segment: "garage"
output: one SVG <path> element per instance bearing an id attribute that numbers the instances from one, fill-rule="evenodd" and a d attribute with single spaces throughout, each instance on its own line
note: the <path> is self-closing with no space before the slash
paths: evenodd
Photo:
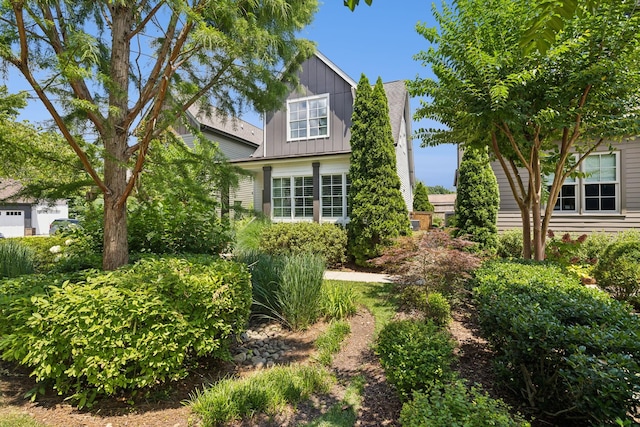
<path id="1" fill-rule="evenodd" d="M 23 210 L 0 210 L 0 232 L 6 237 L 21 237 L 25 235 L 25 216 Z"/>

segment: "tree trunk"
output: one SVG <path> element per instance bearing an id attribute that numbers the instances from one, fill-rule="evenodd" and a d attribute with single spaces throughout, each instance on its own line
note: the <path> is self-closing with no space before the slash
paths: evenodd
<path id="1" fill-rule="evenodd" d="M 522 226 L 523 234 L 523 253 L 522 255 L 524 259 L 532 259 L 531 230 L 530 211 L 528 206 L 519 208 L 521 209 Z"/>
<path id="2" fill-rule="evenodd" d="M 541 208 L 540 197 L 536 197 L 534 201 L 532 206 L 533 226 L 533 242 L 534 258 L 536 261 L 540 261 L 544 260 L 545 256 L 544 249 L 544 236 L 542 233 L 542 225 Z"/>
<path id="3" fill-rule="evenodd" d="M 118 205 L 117 202 L 118 196 L 105 196 L 104 213 L 104 234 L 103 257 L 103 269 L 108 270 L 113 270 L 128 263 L 127 219 L 126 212 L 126 204 Z"/>

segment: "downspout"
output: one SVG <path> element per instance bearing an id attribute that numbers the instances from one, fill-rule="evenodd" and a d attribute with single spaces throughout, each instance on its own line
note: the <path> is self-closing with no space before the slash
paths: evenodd
<path id="1" fill-rule="evenodd" d="M 264 112 L 262 112 L 263 124 L 263 139 L 262 143 L 263 147 L 263 158 L 266 157 L 266 113 Z"/>

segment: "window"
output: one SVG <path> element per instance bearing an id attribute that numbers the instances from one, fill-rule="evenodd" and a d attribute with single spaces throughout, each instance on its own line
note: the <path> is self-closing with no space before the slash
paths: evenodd
<path id="1" fill-rule="evenodd" d="M 321 203 L 322 217 L 333 218 L 342 218 L 346 217 L 347 205 L 347 197 L 350 184 L 348 177 L 344 174 L 336 174 L 334 175 L 323 175 L 321 178 Z"/>
<path id="2" fill-rule="evenodd" d="M 23 212 L 21 211 L 6 211 L 6 215 L 9 216 L 22 216 Z"/>
<path id="3" fill-rule="evenodd" d="M 287 106 L 287 114 L 288 140 L 314 139 L 328 136 L 328 118 L 329 94 L 296 100 L 288 101 Z"/>
<path id="4" fill-rule="evenodd" d="M 272 183 L 272 201 L 273 205 L 272 209 L 274 218 L 288 219 L 297 218 L 313 218 L 313 179 L 310 175 L 303 177 L 295 177 L 273 178 Z"/>
<path id="5" fill-rule="evenodd" d="M 590 155 L 585 159 L 580 167 L 580 171 L 585 175 L 581 178 L 566 178 L 554 207 L 554 212 L 565 213 L 613 213 L 619 211 L 618 201 L 619 197 L 618 153 L 599 153 Z M 553 181 L 553 174 L 544 179 L 549 184 Z"/>

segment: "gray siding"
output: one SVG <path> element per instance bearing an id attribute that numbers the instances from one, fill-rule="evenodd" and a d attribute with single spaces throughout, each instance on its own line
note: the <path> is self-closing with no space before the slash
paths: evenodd
<path id="1" fill-rule="evenodd" d="M 239 141 L 235 139 L 227 137 L 223 135 L 215 135 L 208 132 L 204 132 L 204 135 L 210 140 L 217 142 L 222 153 L 230 160 L 249 157 L 255 151 L 255 147 Z M 181 135 L 186 144 L 191 148 L 193 147 L 195 137 L 190 134 Z"/>
<path id="2" fill-rule="evenodd" d="M 300 79 L 300 85 L 298 89 L 290 94 L 288 99 L 293 99 L 329 93 L 329 127 L 329 137 L 287 142 L 287 126 L 286 107 L 279 111 L 266 114 L 266 157 L 276 157 L 341 152 L 350 151 L 350 134 L 351 118 L 353 107 L 353 97 L 351 85 L 325 63 L 316 56 L 312 56 L 309 60 L 304 63 Z"/>
<path id="3" fill-rule="evenodd" d="M 620 212 L 611 214 L 563 213 L 554 212 L 550 224 L 550 229 L 562 232 L 586 232 L 595 231 L 616 232 L 640 227 L 640 140 L 635 140 L 613 145 L 615 151 L 619 151 L 620 177 L 619 187 L 620 191 Z M 496 162 L 492 164 L 500 187 L 500 209 L 498 217 L 498 229 L 503 230 L 521 228 L 522 224 L 520 212 L 514 199 L 506 177 L 500 165 Z M 598 151 L 603 152 L 608 152 L 606 147 Z"/>

